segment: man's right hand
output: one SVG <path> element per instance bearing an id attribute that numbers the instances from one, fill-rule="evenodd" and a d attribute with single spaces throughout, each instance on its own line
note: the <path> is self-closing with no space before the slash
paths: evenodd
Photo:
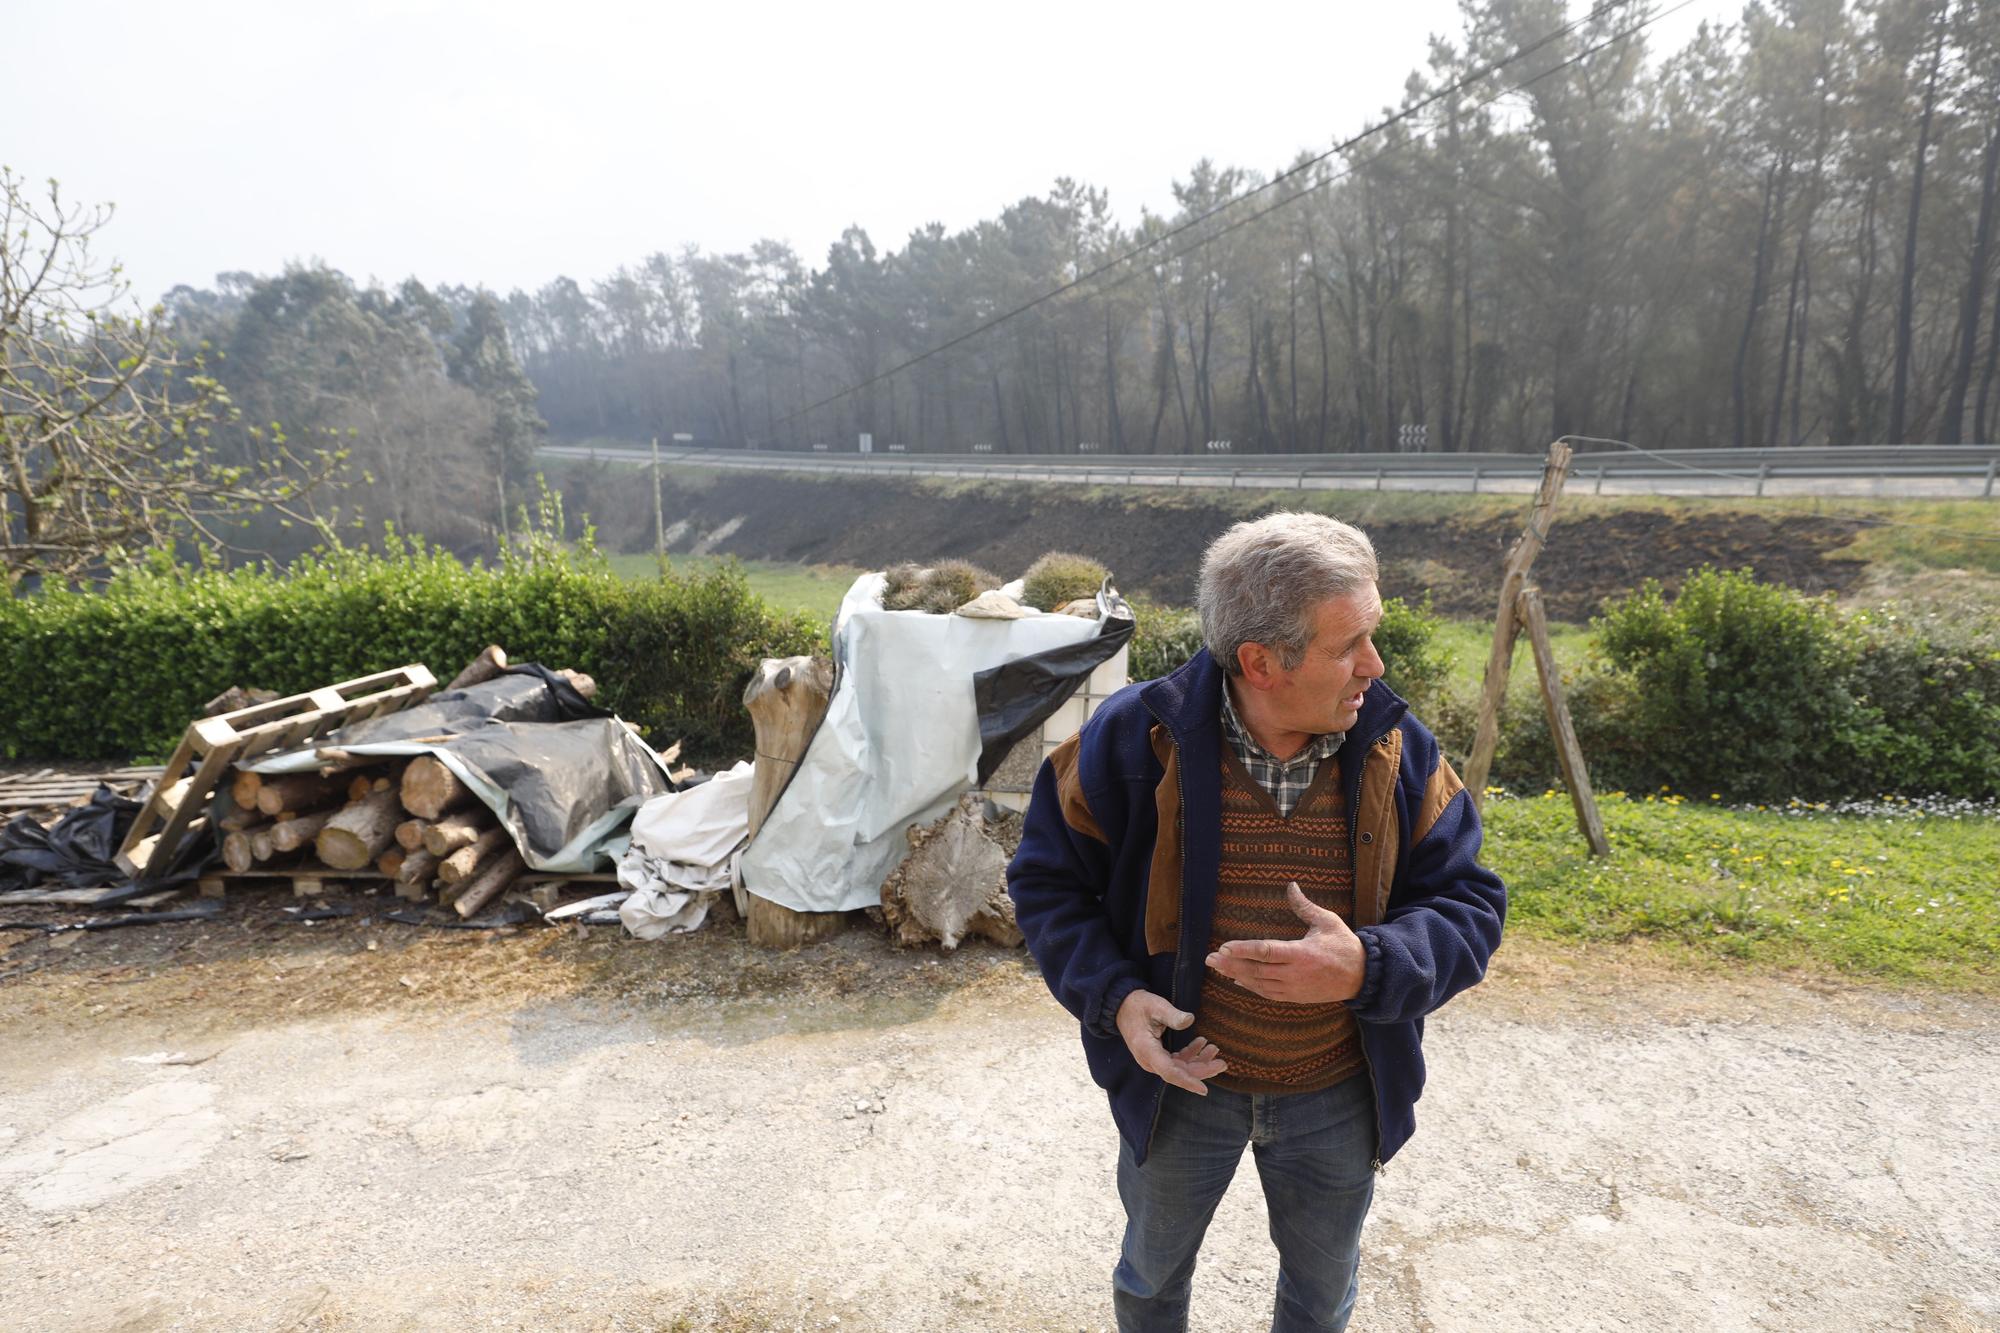
<path id="1" fill-rule="evenodd" d="M 1135 1060 L 1143 1068 L 1175 1086 L 1204 1097 L 1208 1091 L 1203 1080 L 1225 1072 L 1227 1067 L 1213 1042 L 1197 1037 L 1179 1052 L 1168 1052 L 1161 1039 L 1165 1030 L 1183 1030 L 1192 1023 L 1194 1015 L 1178 1010 L 1167 998 L 1140 988 L 1130 993 L 1121 1004 L 1116 1016 L 1117 1029 Z"/>

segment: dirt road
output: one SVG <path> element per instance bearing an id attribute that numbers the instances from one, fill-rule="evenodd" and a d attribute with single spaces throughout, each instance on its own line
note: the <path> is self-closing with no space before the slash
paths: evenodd
<path id="1" fill-rule="evenodd" d="M 433 936 L 348 925 L 338 935 L 267 934 L 214 955 L 172 944 L 89 939 L 0 983 L 0 1325 L 10 1329 L 1100 1329 L 1110 1322 L 1107 1282 L 1117 1231 L 1111 1122 L 1084 1074 L 1070 1025 L 1015 956 L 980 947 L 936 963 L 855 934 L 780 964 L 754 956 L 727 934 L 659 943 Z M 1999 1005 L 1704 975 L 1513 947 L 1486 983 L 1430 1023 L 1431 1083 L 1415 1140 L 1382 1176 L 1367 1238 L 1358 1329 L 1978 1329 L 2000 1322 Z M 1219 1212 L 1197 1281 L 1196 1328 L 1265 1327 L 1275 1268 L 1248 1168 Z"/>

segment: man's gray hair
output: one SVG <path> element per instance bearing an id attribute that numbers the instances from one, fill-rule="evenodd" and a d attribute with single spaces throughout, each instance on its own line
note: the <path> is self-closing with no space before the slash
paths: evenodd
<path id="1" fill-rule="evenodd" d="M 1347 594 L 1377 581 L 1377 556 L 1367 535 L 1352 525 L 1320 514 L 1280 512 L 1237 524 L 1215 540 L 1204 554 L 1199 578 L 1198 607 L 1205 644 L 1225 673 L 1239 674 L 1238 650 L 1246 642 L 1272 647 L 1286 671 L 1298 667 L 1313 637 L 1317 610 L 1326 600 Z"/>

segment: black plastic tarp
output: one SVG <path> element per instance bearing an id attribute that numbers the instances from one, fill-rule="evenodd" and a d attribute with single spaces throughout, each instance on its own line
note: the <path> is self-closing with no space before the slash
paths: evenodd
<path id="1" fill-rule="evenodd" d="M 1118 614 L 1104 614 L 1100 620 L 1100 633 L 1092 639 L 1026 656 L 974 674 L 975 698 L 982 746 L 978 766 L 978 784 L 986 784 L 1016 744 L 1033 734 L 1084 684 L 1092 671 L 1115 655 L 1132 637 L 1136 626 L 1121 598 L 1117 605 Z"/>
<path id="2" fill-rule="evenodd" d="M 436 694 L 421 705 L 338 729 L 310 747 L 268 757 L 252 766 L 262 771 L 294 771 L 313 765 L 315 749 L 338 748 L 359 754 L 434 754 L 463 779 L 506 826 L 531 869 L 585 873 L 595 868 L 604 843 L 618 833 L 638 804 L 675 788 L 655 754 L 615 715 L 590 703 L 564 678 L 535 663 L 513 665 L 492 681 Z"/>
<path id="3" fill-rule="evenodd" d="M 18 815 L 0 829 L 0 892 L 45 887 L 86 888 L 121 883 L 127 877 L 115 863 L 115 853 L 143 805 L 140 801 L 118 795 L 109 786 L 99 785 L 88 804 L 66 811 L 54 825 L 45 828 L 29 815 Z M 212 836 L 201 834 L 186 839 L 179 854 L 165 873 L 133 884 L 130 893 L 99 900 L 108 905 L 125 896 L 137 896 L 198 878 L 219 850 Z"/>

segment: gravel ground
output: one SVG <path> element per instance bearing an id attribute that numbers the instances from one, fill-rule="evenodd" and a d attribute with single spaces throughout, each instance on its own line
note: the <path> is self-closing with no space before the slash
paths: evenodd
<path id="1" fill-rule="evenodd" d="M 1099 1329 L 1110 1324 L 1108 1280 L 1118 1227 L 1110 1120 L 1083 1070 L 1071 1026 L 1016 956 L 978 947 L 937 964 L 854 935 L 770 968 L 726 936 L 642 945 L 533 937 L 394 943 L 353 926 L 344 935 L 188 959 L 173 945 L 85 940 L 0 985 L 0 1325 L 10 1329 Z M 1666 970 L 1636 958 L 1509 947 L 1487 982 L 1430 1023 L 1431 1080 L 1416 1139 L 1379 1179 L 1355 1328 L 1447 1330 L 1736 1329 L 1976 1329 L 2000 1327 L 2000 1147 L 1989 1107 L 2000 1072 L 1994 1002 Z M 1264 1328 L 1276 1269 L 1247 1167 L 1218 1214 L 1196 1283 L 1196 1328 Z M 478 957 L 481 965 L 445 985 L 446 960 Z M 646 984 L 604 985 L 609 966 Z"/>

